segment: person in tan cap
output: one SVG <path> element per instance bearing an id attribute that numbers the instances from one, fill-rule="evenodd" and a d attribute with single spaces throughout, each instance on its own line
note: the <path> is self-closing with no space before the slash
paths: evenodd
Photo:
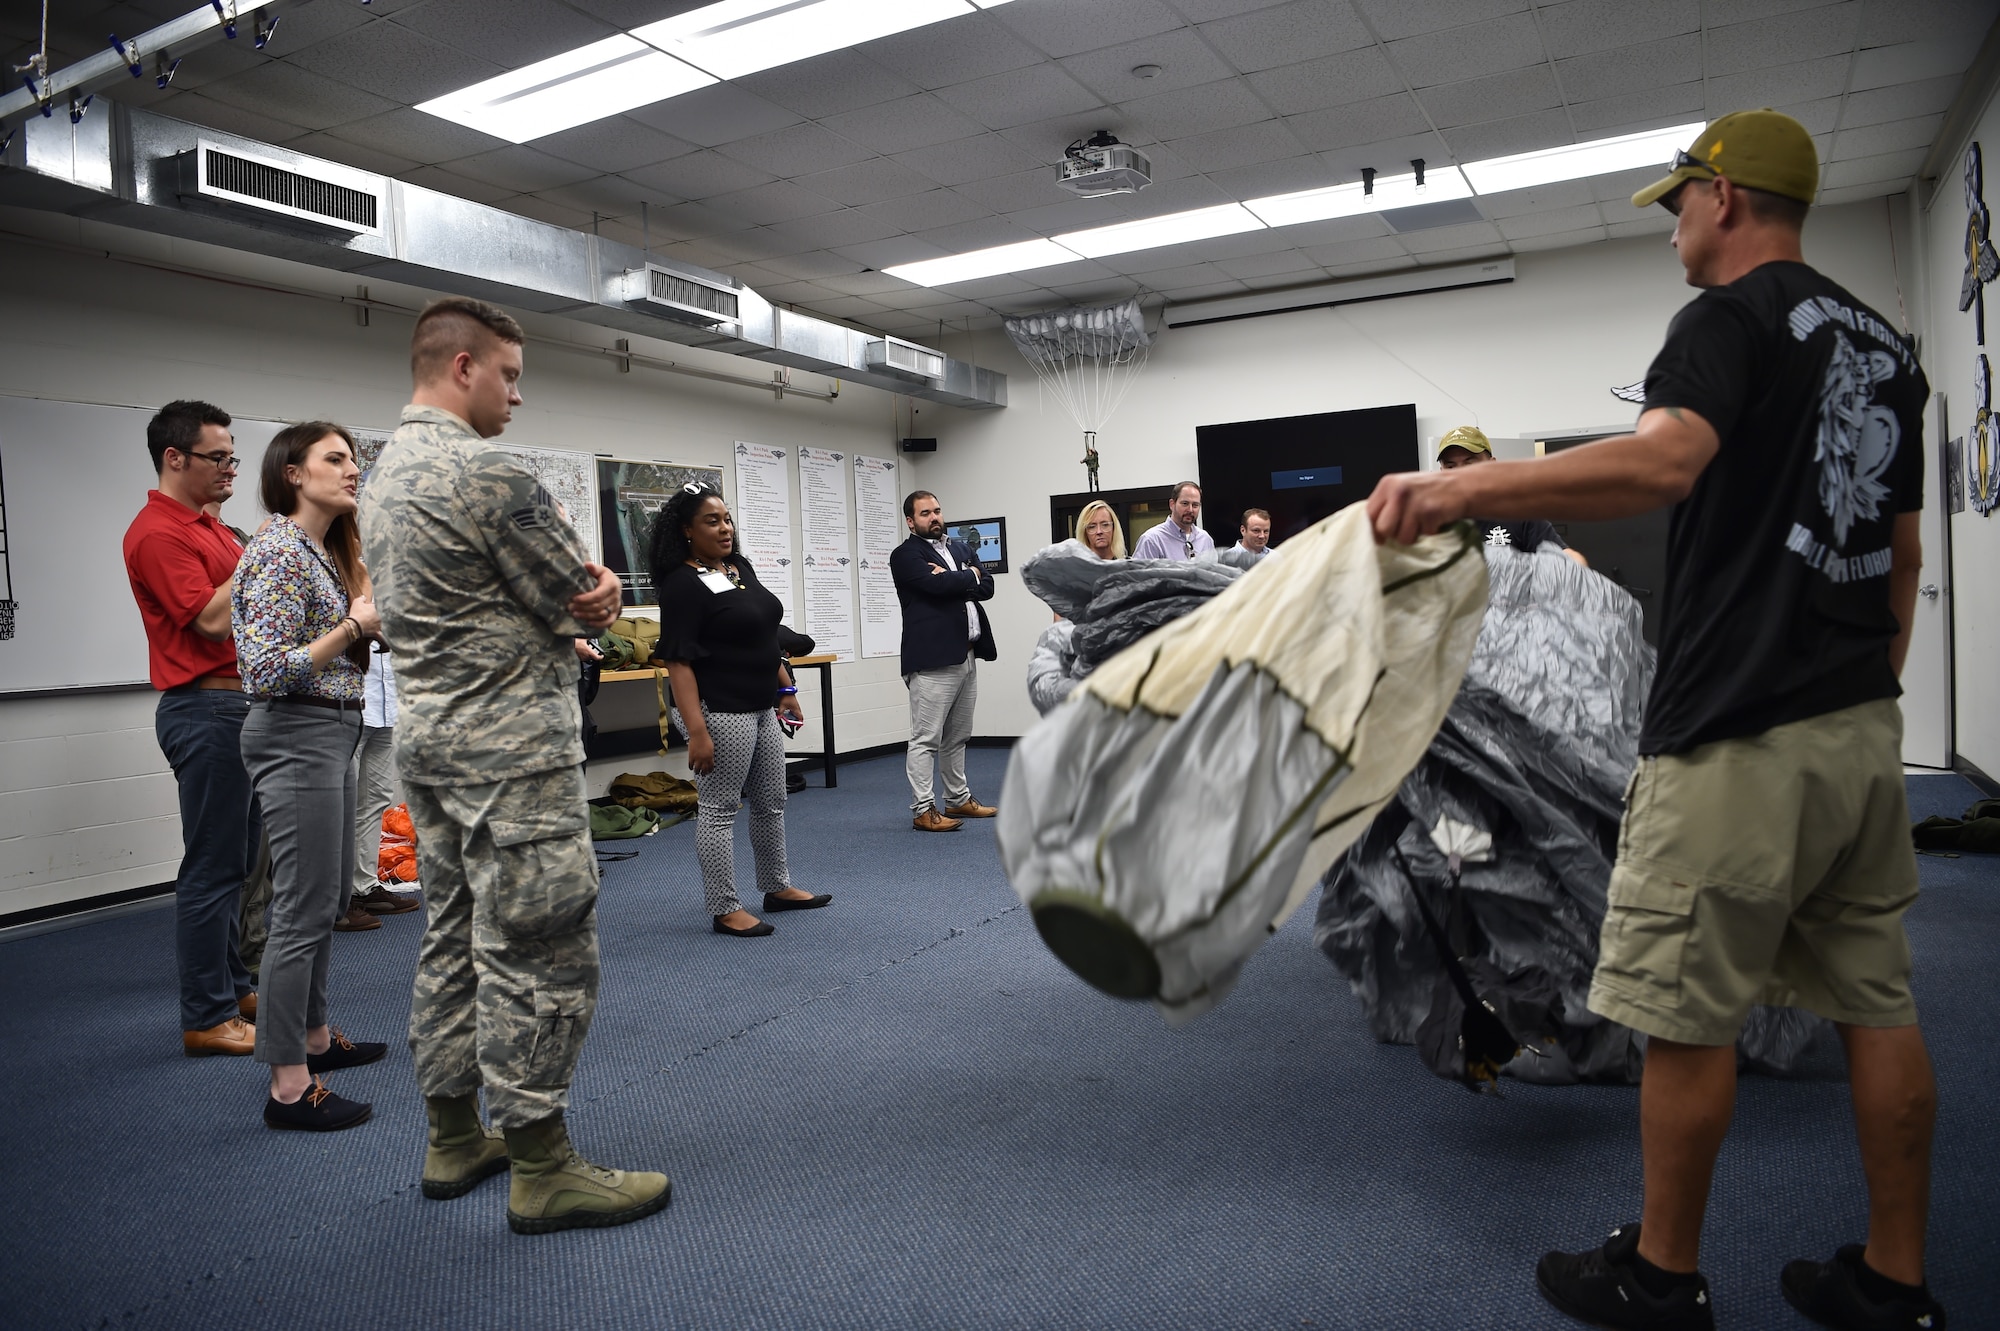
<path id="1" fill-rule="evenodd" d="M 1900 759 L 1899 673 L 1907 650 L 1919 570 L 1925 380 L 1907 337 L 1803 260 L 1800 232 L 1817 187 L 1817 156 L 1809 133 L 1791 117 L 1761 109 L 1714 121 L 1633 204 L 1661 204 L 1678 217 L 1673 243 L 1696 298 L 1676 316 L 1646 378 L 1645 406 L 1635 431 L 1544 458 L 1387 476 L 1368 501 L 1378 540 L 1407 542 L 1474 513 L 1608 520 L 1672 504 L 1659 659 L 1628 796 L 1589 1009 L 1649 1035 L 1642 1085 L 1643 1216 L 1588 1253 L 1548 1253 L 1536 1269 L 1542 1295 L 1568 1315 L 1604 1327 L 1711 1328 L 1715 1319 L 1697 1257 L 1712 1171 L 1734 1108 L 1736 1034 L 1756 1002 L 1802 1007 L 1833 1020 L 1845 1046 L 1869 1204 L 1868 1240 L 1842 1246 L 1830 1261 L 1792 1261 L 1779 1276 L 1784 1297 L 1821 1326 L 1942 1329 L 1945 1313 L 1925 1284 L 1924 1257 L 1935 1083 L 1909 986 L 1910 954 L 1902 920 L 1918 889 Z"/>
<path id="2" fill-rule="evenodd" d="M 1582 554 L 1571 548 L 1552 524 L 1542 519 L 1514 521 L 1475 518 L 1474 522 L 1488 546 L 1507 546 L 1530 553 L 1539 552 L 1545 545 L 1552 545 L 1577 564 L 1588 567 L 1588 561 Z M 1439 469 L 1450 470 L 1494 460 L 1490 439 L 1476 426 L 1457 426 L 1440 438 L 1436 461 Z"/>

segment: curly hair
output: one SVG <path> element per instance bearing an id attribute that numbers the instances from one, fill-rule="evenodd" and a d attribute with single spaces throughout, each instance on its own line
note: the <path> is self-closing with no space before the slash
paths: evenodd
<path id="1" fill-rule="evenodd" d="M 691 554 L 691 545 L 686 531 L 705 502 L 711 499 L 723 500 L 720 490 L 704 482 L 690 482 L 674 493 L 656 514 L 648 543 L 649 570 L 657 587 L 660 578 L 688 560 Z M 742 534 L 739 527 L 736 531 L 737 550 L 741 548 Z"/>

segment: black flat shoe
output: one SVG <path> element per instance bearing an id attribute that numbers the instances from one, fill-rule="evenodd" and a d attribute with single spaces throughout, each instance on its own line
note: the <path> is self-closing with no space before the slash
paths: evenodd
<path id="1" fill-rule="evenodd" d="M 335 1131 L 353 1127 L 367 1121 L 372 1113 L 372 1105 L 345 1099 L 327 1089 L 320 1078 L 315 1077 L 312 1086 L 294 1103 L 286 1104 L 268 1096 L 263 1112 L 264 1121 L 269 1128 L 314 1131 Z"/>
<path id="2" fill-rule="evenodd" d="M 751 926 L 739 929 L 724 924 L 721 917 L 712 917 L 712 926 L 715 933 L 744 938 L 769 936 L 776 931 L 768 922 L 761 921 Z"/>
<path id="3" fill-rule="evenodd" d="M 830 894 L 820 894 L 804 899 L 789 899 L 774 894 L 766 893 L 763 898 L 764 909 L 769 912 L 816 909 L 828 905 L 831 900 Z"/>
<path id="4" fill-rule="evenodd" d="M 309 1072 L 316 1075 L 372 1063 L 385 1057 L 388 1045 L 381 1042 L 353 1042 L 338 1029 L 330 1027 L 331 1043 L 327 1051 L 319 1054 L 308 1053 L 306 1063 Z"/>

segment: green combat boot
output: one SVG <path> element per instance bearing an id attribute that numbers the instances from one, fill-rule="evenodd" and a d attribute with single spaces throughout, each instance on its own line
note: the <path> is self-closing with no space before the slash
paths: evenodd
<path id="1" fill-rule="evenodd" d="M 458 1198 L 470 1192 L 483 1180 L 508 1168 L 509 1159 L 504 1136 L 481 1123 L 476 1095 L 460 1098 L 425 1097 L 429 1131 L 421 1188 L 424 1197 L 437 1200 Z"/>
<path id="2" fill-rule="evenodd" d="M 512 1170 L 507 1219 L 513 1232 L 524 1234 L 548 1233 L 575 1227 L 609 1227 L 640 1219 L 668 1205 L 671 1182 L 660 1173 L 623 1171 L 593 1165 L 578 1156 L 568 1138 L 563 1117 L 559 1114 L 524 1127 L 504 1130 Z"/>

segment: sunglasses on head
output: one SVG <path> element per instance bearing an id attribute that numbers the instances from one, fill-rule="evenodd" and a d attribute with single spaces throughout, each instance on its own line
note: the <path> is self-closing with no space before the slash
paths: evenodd
<path id="1" fill-rule="evenodd" d="M 687 482 L 681 487 L 682 492 L 691 496 L 707 495 L 716 493 L 712 486 L 699 482 Z"/>

